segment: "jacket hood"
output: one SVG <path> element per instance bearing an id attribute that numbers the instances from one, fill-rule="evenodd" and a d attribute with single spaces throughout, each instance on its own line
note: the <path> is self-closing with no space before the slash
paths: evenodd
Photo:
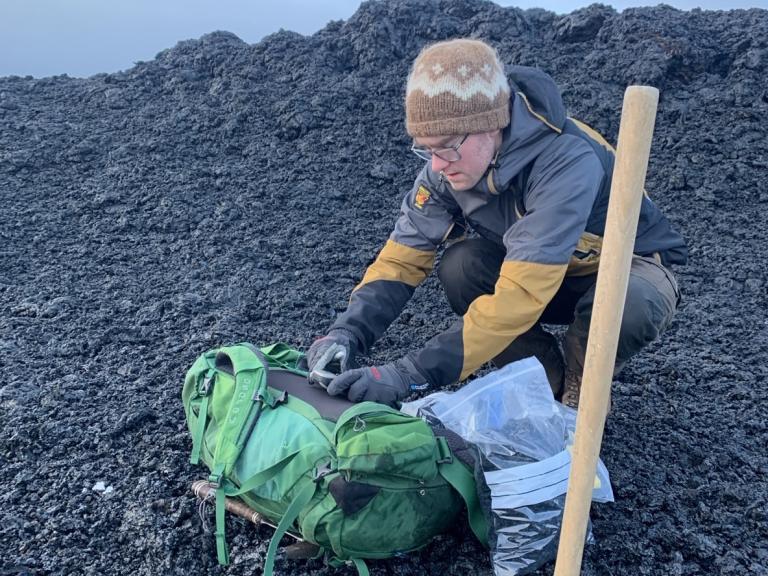
<path id="1" fill-rule="evenodd" d="M 502 143 L 495 166 L 491 167 L 496 190 L 500 191 L 506 189 L 512 179 L 531 162 L 561 133 L 567 118 L 566 111 L 560 92 L 553 79 L 543 71 L 534 68 L 522 66 L 513 66 L 508 68 L 508 76 L 513 93 L 510 99 L 510 124 L 504 129 Z M 482 179 L 478 186 L 487 187 L 487 179 Z"/>
<path id="2" fill-rule="evenodd" d="M 513 91 L 524 93 L 533 110 L 559 130 L 562 130 L 566 120 L 566 110 L 559 89 L 553 79 L 546 73 L 538 69 L 524 66 L 511 66 L 509 70 L 508 78 Z"/>

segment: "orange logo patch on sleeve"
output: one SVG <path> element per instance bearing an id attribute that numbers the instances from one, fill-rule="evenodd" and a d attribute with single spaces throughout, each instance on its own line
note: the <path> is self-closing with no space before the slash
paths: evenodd
<path id="1" fill-rule="evenodd" d="M 423 209 L 424 204 L 428 201 L 431 195 L 430 191 L 424 186 L 420 185 L 416 193 L 415 197 L 414 204 L 417 209 Z"/>

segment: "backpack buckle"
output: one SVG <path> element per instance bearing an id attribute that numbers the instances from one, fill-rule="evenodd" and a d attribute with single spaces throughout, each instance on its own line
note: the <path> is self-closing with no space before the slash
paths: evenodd
<path id="1" fill-rule="evenodd" d="M 273 409 L 277 406 L 286 402 L 288 397 L 287 391 L 283 390 L 278 396 L 274 396 L 268 392 L 264 393 L 257 391 L 254 396 L 253 400 L 258 401 L 265 405 L 269 406 L 269 408 Z"/>
<path id="2" fill-rule="evenodd" d="M 216 373 L 214 369 L 209 369 L 204 378 L 203 383 L 199 391 L 200 395 L 205 396 L 209 394 L 213 384 L 215 377 Z"/>
<path id="3" fill-rule="evenodd" d="M 271 409 L 278 405 L 281 404 L 285 403 L 287 400 L 288 395 L 286 391 L 282 390 L 279 396 L 275 397 L 271 397 L 272 401 L 269 405 Z"/>
<path id="4" fill-rule="evenodd" d="M 317 483 L 321 481 L 324 477 L 336 471 L 332 467 L 332 462 L 330 460 L 315 468 L 314 473 L 313 482 Z"/>

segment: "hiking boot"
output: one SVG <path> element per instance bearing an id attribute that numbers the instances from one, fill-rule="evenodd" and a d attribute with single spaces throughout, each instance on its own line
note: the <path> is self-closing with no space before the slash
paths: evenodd
<path id="1" fill-rule="evenodd" d="M 504 350 L 492 359 L 492 363 L 498 368 L 527 357 L 535 356 L 544 368 L 553 393 L 557 397 L 562 386 L 565 370 L 563 356 L 556 337 L 536 324 L 527 332 L 519 336 Z"/>
<path id="2" fill-rule="evenodd" d="M 581 375 L 577 374 L 575 371 L 568 369 L 565 374 L 563 392 L 561 400 L 561 403 L 573 409 L 578 410 L 582 379 Z"/>

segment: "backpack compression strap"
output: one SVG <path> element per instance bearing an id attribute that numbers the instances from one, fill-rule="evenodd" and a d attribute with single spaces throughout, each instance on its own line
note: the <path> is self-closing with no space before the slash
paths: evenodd
<path id="1" fill-rule="evenodd" d="M 304 486 L 294 498 L 286 510 L 277 527 L 269 545 L 264 567 L 264 576 L 272 576 L 276 552 L 280 540 L 299 515 L 300 511 L 308 505 L 314 495 L 318 485 L 314 481 L 310 481 Z"/>
<path id="2" fill-rule="evenodd" d="M 290 454 L 275 464 L 251 477 L 238 488 L 225 479 L 216 489 L 215 496 L 216 533 L 217 557 L 220 564 L 229 565 L 229 553 L 225 533 L 225 504 L 227 496 L 234 497 L 249 491 L 265 483 L 277 475 L 300 451 L 296 451 Z"/>
<path id="3" fill-rule="evenodd" d="M 466 504 L 470 526 L 474 534 L 483 545 L 488 545 L 488 526 L 477 496 L 476 485 L 472 472 L 460 461 L 451 455 L 450 448 L 445 438 L 441 436 L 436 436 L 438 447 L 441 453 L 446 455 L 438 464 L 439 473 L 461 496 Z"/>
<path id="4" fill-rule="evenodd" d="M 274 564 L 277 548 L 279 542 L 286 532 L 297 518 L 300 512 L 309 504 L 317 489 L 317 483 L 313 481 L 306 484 L 298 493 L 291 502 L 280 521 L 270 542 L 264 566 L 263 576 L 273 576 Z M 369 572 L 365 562 L 361 559 L 357 558 L 351 560 L 352 564 L 356 567 L 359 576 L 369 576 Z"/>

